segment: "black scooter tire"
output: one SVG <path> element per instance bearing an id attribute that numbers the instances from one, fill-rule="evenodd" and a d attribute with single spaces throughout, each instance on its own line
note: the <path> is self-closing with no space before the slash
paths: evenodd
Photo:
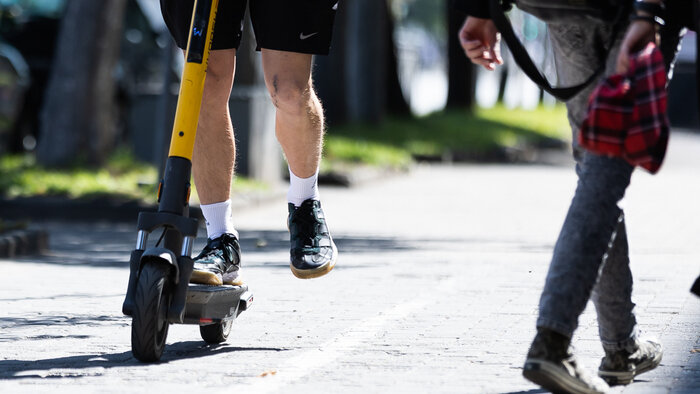
<path id="1" fill-rule="evenodd" d="M 142 267 L 135 293 L 131 335 L 132 351 L 135 358 L 143 362 L 151 362 L 158 361 L 162 355 L 165 346 L 169 325 L 167 318 L 167 311 L 169 303 L 168 278 L 170 268 L 162 264 L 150 263 Z"/>
<path id="2" fill-rule="evenodd" d="M 213 344 L 221 343 L 226 341 L 231 330 L 232 325 L 233 321 L 229 320 L 223 322 L 200 326 L 200 333 L 203 340 L 208 343 Z"/>

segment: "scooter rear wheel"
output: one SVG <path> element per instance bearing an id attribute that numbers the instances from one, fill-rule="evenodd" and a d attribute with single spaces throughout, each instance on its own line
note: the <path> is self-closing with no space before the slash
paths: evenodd
<path id="1" fill-rule="evenodd" d="M 167 315 L 170 295 L 168 291 L 168 276 L 170 268 L 162 264 L 150 263 L 142 267 L 135 293 L 131 338 L 133 356 L 142 362 L 151 362 L 159 360 L 162 355 L 164 349 L 169 326 Z"/>
<path id="2" fill-rule="evenodd" d="M 232 320 L 228 320 L 223 322 L 200 326 L 200 333 L 203 340 L 208 343 L 214 344 L 224 342 L 226 341 L 231 330 L 232 324 Z"/>

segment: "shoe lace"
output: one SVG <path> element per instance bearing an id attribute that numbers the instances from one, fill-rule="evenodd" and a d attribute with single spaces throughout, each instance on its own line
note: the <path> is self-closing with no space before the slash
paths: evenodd
<path id="1" fill-rule="evenodd" d="M 205 257 L 216 256 L 220 255 L 228 262 L 232 262 L 232 247 L 226 244 L 229 241 L 233 242 L 231 241 L 229 235 L 225 234 L 220 237 L 214 240 L 209 239 L 206 245 L 202 251 L 201 256 Z"/>

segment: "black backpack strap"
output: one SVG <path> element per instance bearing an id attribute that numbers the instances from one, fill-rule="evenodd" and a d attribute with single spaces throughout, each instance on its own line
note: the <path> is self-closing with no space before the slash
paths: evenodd
<path id="1" fill-rule="evenodd" d="M 699 107 L 698 109 L 700 114 L 700 62 L 697 60 L 700 60 L 700 39 L 696 38 L 696 60 L 695 58 L 696 70 L 695 78 L 696 80 L 696 92 L 697 102 Z M 700 30 L 700 1 L 694 0 L 692 8 L 693 21 L 692 26 L 697 34 Z M 700 297 L 700 276 L 697 281 L 698 285 L 697 289 L 699 293 L 697 293 Z"/>
<path id="2" fill-rule="evenodd" d="M 500 0 L 489 0 L 490 6 L 490 16 L 496 27 L 502 36 L 518 65 L 528 77 L 545 91 L 562 101 L 566 101 L 576 95 L 597 78 L 605 69 L 606 62 L 603 58 L 600 64 L 592 74 L 582 83 L 568 87 L 553 87 L 535 65 L 524 47 L 514 32 L 511 24 L 505 14 Z M 616 16 L 614 24 L 615 28 L 610 38 L 609 49 L 614 44 L 621 21 L 625 16 L 624 7 L 620 7 L 619 11 L 619 15 Z"/>

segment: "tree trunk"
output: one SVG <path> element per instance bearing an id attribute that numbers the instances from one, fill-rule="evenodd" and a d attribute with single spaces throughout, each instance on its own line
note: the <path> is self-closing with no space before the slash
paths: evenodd
<path id="1" fill-rule="evenodd" d="M 332 124 L 338 124 L 346 121 L 357 122 L 379 122 L 387 113 L 400 114 L 409 114 L 410 110 L 401 90 L 398 79 L 396 48 L 393 41 L 393 25 L 392 18 L 387 0 L 353 0 L 340 2 L 334 32 L 333 47 L 328 57 L 317 57 L 315 61 L 315 78 L 317 91 L 324 104 L 328 121 Z"/>
<path id="2" fill-rule="evenodd" d="M 326 123 L 330 125 L 337 125 L 347 122 L 348 118 L 346 84 L 344 83 L 346 72 L 346 45 L 348 32 L 347 1 L 340 1 L 336 16 L 330 52 L 329 56 L 314 56 L 314 85 L 316 92 L 323 104 Z"/>
<path id="3" fill-rule="evenodd" d="M 347 101 L 349 121 L 378 122 L 383 116 L 385 112 L 386 94 L 386 41 L 383 37 L 386 33 L 386 20 L 381 11 L 384 6 L 385 0 L 355 0 L 346 2 L 347 9 L 346 60 L 347 64 L 345 86 L 348 97 Z"/>
<path id="4" fill-rule="evenodd" d="M 116 123 L 114 117 L 115 94 L 114 69 L 118 61 L 126 0 L 69 0 L 59 33 L 56 54 L 40 118 L 40 131 L 37 154 L 38 162 L 48 166 L 66 166 L 78 160 L 98 165 L 103 163 L 115 143 Z"/>
<path id="5" fill-rule="evenodd" d="M 386 65 L 386 79 L 385 83 L 386 95 L 386 109 L 388 114 L 406 116 L 411 115 L 411 109 L 404 95 L 400 84 L 398 70 L 399 65 L 398 62 L 397 48 L 394 41 L 394 30 L 395 24 L 386 1 L 381 2 L 383 8 L 382 12 L 386 23 L 384 27 L 385 31 L 383 39 L 387 42 L 385 43 Z"/>
<path id="6" fill-rule="evenodd" d="M 475 92 L 474 67 L 468 60 L 459 42 L 458 35 L 460 29 L 465 20 L 466 15 L 460 11 L 456 10 L 452 7 L 451 2 L 447 2 L 448 36 L 448 95 L 446 107 L 471 110 L 473 108 Z"/>

